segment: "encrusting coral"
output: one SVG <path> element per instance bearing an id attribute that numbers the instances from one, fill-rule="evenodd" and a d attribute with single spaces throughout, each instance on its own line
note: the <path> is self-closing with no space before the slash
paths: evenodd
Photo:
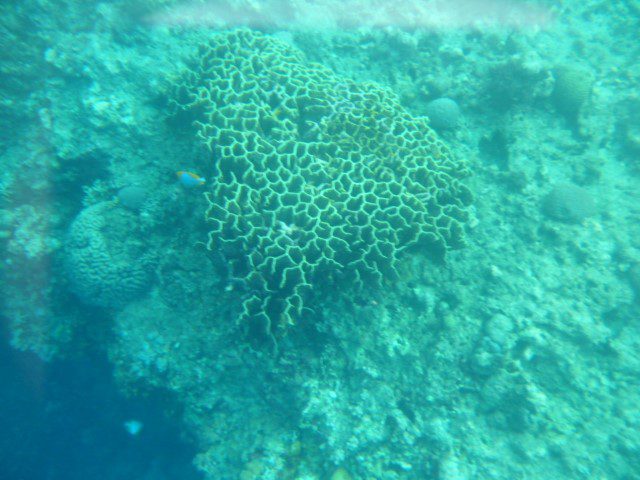
<path id="1" fill-rule="evenodd" d="M 230 266 L 233 277 L 241 281 L 250 293 L 244 302 L 242 317 L 259 321 L 269 331 L 295 322 L 310 305 L 311 293 L 325 286 L 379 284 L 383 278 L 397 275 L 397 259 L 408 249 L 422 249 L 441 259 L 447 250 L 463 245 L 463 226 L 472 197 L 461 181 L 468 173 L 464 163 L 455 159 L 423 118 L 414 118 L 400 106 L 395 94 L 373 83 L 357 83 L 338 76 L 321 65 L 307 63 L 298 50 L 274 38 L 246 30 L 237 30 L 219 34 L 203 45 L 186 73 L 176 84 L 171 107 L 176 118 L 193 122 L 197 135 L 214 157 L 206 217 L 211 226 L 207 248 L 221 253 Z"/>

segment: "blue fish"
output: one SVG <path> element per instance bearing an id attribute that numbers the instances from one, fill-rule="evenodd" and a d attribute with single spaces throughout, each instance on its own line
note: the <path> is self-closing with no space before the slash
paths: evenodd
<path id="1" fill-rule="evenodd" d="M 187 171 L 177 171 L 176 174 L 181 184 L 185 187 L 190 188 L 203 185 L 206 181 L 206 179 L 194 173 Z"/>

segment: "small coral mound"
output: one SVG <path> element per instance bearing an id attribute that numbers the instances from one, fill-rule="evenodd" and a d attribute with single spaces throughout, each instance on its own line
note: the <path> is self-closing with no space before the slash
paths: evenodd
<path id="1" fill-rule="evenodd" d="M 130 210 L 137 211 L 141 209 L 148 200 L 149 194 L 145 188 L 135 185 L 131 185 L 122 188 L 118 191 L 116 197 L 119 203 Z"/>
<path id="2" fill-rule="evenodd" d="M 419 248 L 438 257 L 463 244 L 463 227 L 472 195 L 461 182 L 468 170 L 431 131 L 425 118 L 413 118 L 400 105 L 394 93 L 374 84 L 360 84 L 340 77 L 320 65 L 306 63 L 300 51 L 274 38 L 242 29 L 217 35 L 201 48 L 188 72 L 176 87 L 172 108 L 178 118 L 194 121 L 197 135 L 213 155 L 214 165 L 207 197 L 210 205 L 205 215 L 211 226 L 208 248 L 220 252 L 251 294 L 244 302 L 243 317 L 260 320 L 270 332 L 274 325 L 292 324 L 309 304 L 310 294 L 325 285 L 378 284 L 384 278 L 396 275 L 397 260 L 406 250 Z"/>
<path id="3" fill-rule="evenodd" d="M 578 115 L 583 105 L 588 99 L 592 91 L 593 77 L 591 73 L 583 67 L 572 65 L 566 65 L 556 68 L 554 72 L 555 80 L 555 84 L 552 97 L 555 104 L 559 111 L 565 116 L 573 119 Z"/>
<path id="4" fill-rule="evenodd" d="M 145 251 L 144 243 L 138 239 L 137 219 L 134 214 L 122 208 L 116 207 L 113 202 L 102 202 L 86 208 L 80 212 L 71 225 L 65 245 L 65 255 L 66 271 L 73 291 L 84 302 L 89 305 L 107 307 L 120 307 L 128 302 L 141 296 L 147 289 L 151 280 L 151 262 Z"/>
<path id="5" fill-rule="evenodd" d="M 585 219 L 597 213 L 597 208 L 594 200 L 591 194 L 585 189 L 575 185 L 569 184 L 557 184 L 543 200 L 543 212 L 548 216 L 556 220 L 568 223 L 580 223 Z"/>
<path id="6" fill-rule="evenodd" d="M 428 118 L 429 117 L 431 126 L 437 130 L 448 130 L 456 128 L 460 120 L 460 109 L 457 103 L 449 98 L 443 97 L 432 100 L 428 103 L 426 109 Z"/>

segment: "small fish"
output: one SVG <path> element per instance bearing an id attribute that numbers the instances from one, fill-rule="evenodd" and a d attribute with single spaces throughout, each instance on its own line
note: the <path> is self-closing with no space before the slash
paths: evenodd
<path id="1" fill-rule="evenodd" d="M 143 427 L 143 423 L 137 420 L 131 420 L 124 422 L 124 424 L 123 425 L 125 429 L 130 435 L 135 436 L 139 434 Z"/>
<path id="2" fill-rule="evenodd" d="M 203 185 L 206 181 L 206 179 L 194 173 L 186 171 L 177 171 L 176 174 L 181 184 L 185 187 L 190 188 Z"/>

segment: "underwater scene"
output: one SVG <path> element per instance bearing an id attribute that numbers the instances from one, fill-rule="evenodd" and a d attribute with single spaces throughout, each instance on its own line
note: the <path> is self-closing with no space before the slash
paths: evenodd
<path id="1" fill-rule="evenodd" d="M 640 1 L 564 0 L 3 0 L 0 13 L 0 480 L 536 480 L 541 479 L 640 480 Z"/>

